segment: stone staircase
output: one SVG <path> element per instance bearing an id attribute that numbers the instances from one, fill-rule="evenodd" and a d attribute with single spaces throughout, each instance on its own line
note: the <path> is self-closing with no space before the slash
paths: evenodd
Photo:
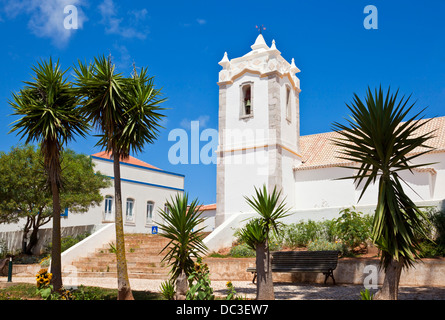
<path id="1" fill-rule="evenodd" d="M 167 244 L 169 240 L 158 235 L 138 234 L 125 234 L 125 240 L 127 267 L 129 278 L 148 279 L 162 279 L 167 280 L 170 269 L 167 265 L 167 262 L 161 262 L 165 252 L 160 255 L 160 252 Z M 109 243 L 100 249 L 86 257 L 75 260 L 72 264 L 75 268 L 78 277 L 106 277 L 117 278 L 116 256 Z M 64 275 L 69 273 L 70 268 L 64 269 Z"/>

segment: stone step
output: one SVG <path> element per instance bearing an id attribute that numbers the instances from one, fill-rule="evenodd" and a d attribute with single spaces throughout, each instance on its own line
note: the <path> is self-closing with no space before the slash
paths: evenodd
<path id="1" fill-rule="evenodd" d="M 152 242 L 148 241 L 144 242 L 131 242 L 125 241 L 125 245 L 126 249 L 131 248 L 163 248 L 169 243 L 167 242 Z M 103 245 L 101 249 L 109 249 L 113 246 L 115 246 L 115 241 L 112 241 L 108 243 Z"/>
<path id="2" fill-rule="evenodd" d="M 101 264 L 113 262 L 114 264 L 116 261 L 116 255 L 104 255 L 100 255 L 92 256 L 81 258 L 74 263 L 78 264 L 82 264 L 101 263 Z M 162 256 L 154 256 L 138 255 L 126 254 L 127 263 L 142 263 L 149 264 L 158 263 L 158 264 L 162 262 Z"/>
<path id="3" fill-rule="evenodd" d="M 161 250 L 168 244 L 169 240 L 158 235 L 143 235 L 138 234 L 134 235 L 125 235 L 125 240 L 127 267 L 128 273 L 130 278 L 147 279 L 167 279 L 170 269 L 167 262 L 161 262 L 166 253 L 160 254 Z M 110 252 L 111 244 L 106 244 L 100 249 L 86 257 L 81 258 L 71 264 L 76 267 L 77 276 L 82 277 L 110 277 L 115 278 L 117 273 L 116 260 L 116 253 Z"/>
<path id="4" fill-rule="evenodd" d="M 157 248 L 126 248 L 125 252 L 128 254 L 136 253 L 148 255 L 160 255 L 158 254 L 164 255 L 167 253 L 167 249 L 163 251 L 161 250 L 165 247 L 161 247 Z M 115 253 L 108 248 L 102 248 L 100 249 L 96 249 L 95 252 L 99 254 L 113 254 Z"/>

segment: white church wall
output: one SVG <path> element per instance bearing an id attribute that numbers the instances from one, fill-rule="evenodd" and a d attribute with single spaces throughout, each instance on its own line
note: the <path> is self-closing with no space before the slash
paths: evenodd
<path id="1" fill-rule="evenodd" d="M 298 109 L 296 93 L 291 84 L 288 77 L 283 77 L 280 80 L 281 89 L 280 87 L 280 98 L 282 102 L 281 113 L 281 141 L 284 146 L 289 147 L 293 150 L 298 152 L 297 135 L 298 130 L 297 121 L 297 113 Z M 288 87 L 290 89 L 291 97 L 291 108 L 290 117 L 287 116 L 286 107 L 286 90 Z"/>
<path id="2" fill-rule="evenodd" d="M 225 214 L 229 215 L 238 212 L 247 212 L 251 210 L 250 206 L 245 202 L 244 195 L 249 197 L 255 194 L 254 187 L 259 187 L 268 182 L 269 163 L 267 152 L 263 149 L 256 150 L 252 149 L 248 149 L 246 150 L 235 151 L 230 154 L 226 153 L 225 161 L 226 165 L 225 176 Z M 259 165 L 254 165 L 249 161 L 260 161 L 263 163 Z"/>
<path id="3" fill-rule="evenodd" d="M 215 228 L 215 223 L 216 209 L 211 209 L 213 210 L 206 210 L 202 212 L 202 216 L 205 220 L 205 221 L 197 226 L 197 229 L 204 228 L 203 231 L 204 232 L 212 232 Z"/>
<path id="4" fill-rule="evenodd" d="M 426 165 L 426 167 L 434 168 L 436 174 L 429 174 L 428 176 L 430 180 L 430 185 L 432 186 L 430 190 L 432 199 L 439 200 L 445 199 L 445 152 L 435 153 L 426 154 L 420 157 L 413 162 L 417 164 L 422 163 L 431 163 L 430 165 Z"/>
<path id="5" fill-rule="evenodd" d="M 295 208 L 297 202 L 295 188 L 295 181 L 294 177 L 292 173 L 293 172 L 293 168 L 296 164 L 297 156 L 290 152 L 282 148 L 282 192 L 285 197 L 286 195 L 286 202 L 290 207 Z"/>
<path id="6" fill-rule="evenodd" d="M 333 167 L 331 168 L 325 168 L 310 170 L 299 170 L 295 172 L 295 209 L 306 209 L 327 207 L 350 206 L 355 204 L 354 188 L 352 182 L 348 180 L 335 180 L 343 177 L 348 174 L 344 168 Z"/>

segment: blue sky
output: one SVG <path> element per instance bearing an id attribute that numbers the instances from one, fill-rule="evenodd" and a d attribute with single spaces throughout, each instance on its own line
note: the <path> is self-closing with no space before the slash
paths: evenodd
<path id="1" fill-rule="evenodd" d="M 443 20 L 445 0 L 429 0 L 426 5 L 419 1 L 321 0 L 233 1 L 189 1 L 45 0 L 0 0 L 1 69 L 0 84 L 0 150 L 7 151 L 19 142 L 18 136 L 8 133 L 11 122 L 15 120 L 8 102 L 12 93 L 23 87 L 22 81 L 30 79 L 32 65 L 41 59 L 58 58 L 65 69 L 71 66 L 79 59 L 89 61 L 96 55 L 111 54 L 120 71 L 127 75 L 131 72 L 133 61 L 138 66 L 147 66 L 168 99 L 165 104 L 167 119 L 157 143 L 146 146 L 145 151 L 135 157 L 164 169 L 185 174 L 185 187 L 190 196 L 206 204 L 216 202 L 216 166 L 199 164 L 173 165 L 168 162 L 168 150 L 174 144 L 168 140 L 168 133 L 175 128 L 185 128 L 188 121 L 200 119 L 201 129 L 218 127 L 218 73 L 221 68 L 218 64 L 226 50 L 230 59 L 241 56 L 248 52 L 258 33 L 255 25 L 262 24 L 267 28 L 263 33 L 268 46 L 274 38 L 277 47 L 289 62 L 293 57 L 301 73 L 297 74 L 301 81 L 300 112 L 302 135 L 330 131 L 333 122 L 342 120 L 348 113 L 345 103 L 351 101 L 354 92 L 363 97 L 367 86 L 399 89 L 402 94 L 411 94 L 419 109 L 427 106 L 426 117 L 445 116 L 445 27 Z M 68 30 L 63 27 L 63 20 L 67 15 L 62 10 L 67 5 L 74 5 L 78 10 L 78 30 Z M 97 141 L 93 136 L 70 144 L 69 147 L 80 153 L 90 154 L 101 151 L 93 146 Z M 367 15 L 363 11 L 367 5 L 374 5 L 378 10 L 378 30 L 366 30 L 362 22 Z"/>

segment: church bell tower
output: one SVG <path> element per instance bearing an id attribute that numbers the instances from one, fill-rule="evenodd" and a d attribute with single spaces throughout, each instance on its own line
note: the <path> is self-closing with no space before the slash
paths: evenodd
<path id="1" fill-rule="evenodd" d="M 258 188 L 265 184 L 270 191 L 275 187 L 281 190 L 289 207 L 294 207 L 295 197 L 295 185 L 292 168 L 302 162 L 299 153 L 299 103 L 300 83 L 295 74 L 301 71 L 296 67 L 293 57 L 290 63 L 282 57 L 273 39 L 270 48 L 266 43 L 262 34 L 259 34 L 249 53 L 240 57 L 229 60 L 227 51 L 219 63 L 223 69 L 219 72 L 219 143 L 217 151 L 217 197 L 216 226 L 220 225 L 233 214 L 252 211 L 243 197 L 254 195 L 254 187 Z"/>

